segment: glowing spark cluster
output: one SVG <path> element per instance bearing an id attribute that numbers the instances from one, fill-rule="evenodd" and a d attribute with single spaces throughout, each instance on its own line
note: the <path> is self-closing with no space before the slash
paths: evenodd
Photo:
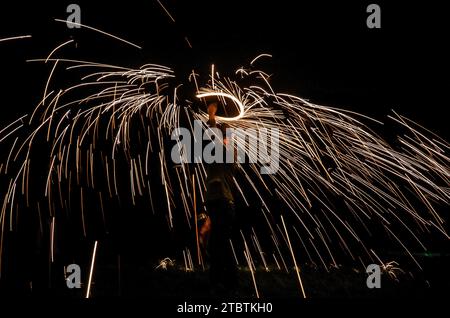
<path id="1" fill-rule="evenodd" d="M 237 264 L 243 254 L 251 271 L 257 295 L 259 294 L 255 278 L 253 253 L 259 256 L 265 269 L 269 270 L 267 255 L 271 256 L 278 267 L 289 271 L 289 266 L 282 250 L 290 252 L 304 297 L 305 292 L 297 262 L 308 260 L 315 265 L 320 264 L 327 270 L 332 266 L 338 267 L 342 255 L 361 262 L 382 262 L 365 242 L 362 233 L 370 233 L 373 222 L 380 225 L 391 240 L 403 248 L 420 268 L 409 248 L 413 245 L 426 249 L 420 235 L 435 229 L 448 239 L 447 230 L 437 207 L 448 206 L 450 195 L 449 143 L 395 112 L 391 118 L 409 132 L 397 138 L 401 146 L 394 148 L 369 128 L 368 123 L 380 124 L 359 114 L 309 102 L 299 97 L 275 92 L 270 85 L 268 74 L 259 70 L 242 68 L 236 71 L 237 75 L 253 82 L 253 86 L 242 86 L 238 79 L 211 77 L 209 85 L 199 88 L 194 71 L 191 80 L 196 86 L 196 100 L 179 100 L 178 93 L 182 89 L 169 67 L 150 63 L 137 69 L 104 64 L 51 57 L 59 47 L 45 59 L 31 60 L 53 64 L 42 99 L 32 113 L 21 117 L 0 131 L 0 141 L 8 154 L 0 169 L 8 180 L 0 215 L 1 243 L 6 230 L 14 230 L 19 210 L 24 207 L 39 207 L 43 200 L 47 200 L 52 234 L 58 222 L 57 209 L 70 210 L 74 196 L 78 197 L 81 222 L 86 236 L 86 199 L 88 192 L 96 194 L 104 218 L 104 197 L 119 198 L 129 195 L 133 204 L 140 198 L 148 197 L 153 211 L 155 201 L 153 183 L 157 178 L 164 195 L 168 223 L 171 228 L 177 211 L 182 211 L 190 228 L 199 202 L 204 203 L 206 170 L 203 163 L 174 165 L 168 154 L 167 140 L 173 129 L 183 125 L 193 131 L 192 121 L 196 119 L 206 122 L 207 114 L 192 107 L 208 97 L 219 97 L 225 105 L 232 104 L 238 111 L 238 115 L 218 117 L 218 121 L 226 122 L 231 127 L 255 132 L 275 128 L 280 131 L 280 141 L 277 149 L 269 142 L 262 146 L 271 152 L 278 151 L 280 160 L 278 173 L 262 176 L 257 163 L 241 165 L 240 178 L 234 178 L 235 185 L 244 202 L 249 205 L 249 196 L 256 196 L 261 206 L 261 217 L 267 224 L 271 253 L 265 253 L 254 229 L 250 237 L 253 245 L 248 244 L 243 233 L 244 251 L 240 254 L 230 241 Z M 82 72 L 81 81 L 65 88 L 53 85 L 52 80 L 63 64 L 66 71 Z M 247 147 L 243 150 L 248 158 L 258 158 L 262 150 Z M 183 252 L 187 269 L 194 269 L 189 249 Z M 97 241 L 94 248 L 87 292 L 89 298 Z M 39 180 L 33 170 L 45 171 L 45 180 Z M 397 270 L 396 263 L 386 263 L 386 271 Z M 128 172 L 127 182 L 118 180 L 125 168 Z M 47 164 L 34 158 L 44 156 Z M 52 259 L 54 237 L 51 233 Z"/>

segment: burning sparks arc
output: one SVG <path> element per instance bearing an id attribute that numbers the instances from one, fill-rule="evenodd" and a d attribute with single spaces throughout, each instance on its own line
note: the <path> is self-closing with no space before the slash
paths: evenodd
<path id="1" fill-rule="evenodd" d="M 231 117 L 216 116 L 219 120 L 224 121 L 235 121 L 239 120 L 243 117 L 245 112 L 245 108 L 243 104 L 239 99 L 232 95 L 228 93 L 220 92 L 204 92 L 206 93 L 201 93 L 196 95 L 196 97 L 200 99 L 208 97 L 216 96 L 217 97 L 223 97 L 227 98 L 231 100 L 237 105 L 239 110 L 239 114 L 237 116 Z"/>
<path id="2" fill-rule="evenodd" d="M 91 293 L 91 288 L 93 275 L 94 273 L 94 268 L 96 256 L 98 241 L 95 241 L 92 254 L 91 263 L 88 280 L 85 299 L 86 298 L 89 298 Z"/>
<path id="3" fill-rule="evenodd" d="M 29 35 L 26 35 L 22 36 L 17 36 L 5 38 L 1 38 L 0 41 L 0 42 L 4 42 L 13 40 L 22 39 L 30 38 L 33 36 Z"/>
<path id="4" fill-rule="evenodd" d="M 142 49 L 142 47 L 133 43 L 123 39 L 119 37 L 109 33 L 90 26 L 75 22 L 67 20 L 59 19 L 54 19 L 54 21 L 68 24 L 79 27 L 83 27 L 107 36 L 115 39 L 132 46 L 139 49 Z"/>
<path id="5" fill-rule="evenodd" d="M 249 245 L 242 233 L 244 249 L 240 253 L 235 242 L 230 241 L 236 262 L 243 256 L 250 269 L 256 293 L 259 297 L 254 271 L 257 259 L 252 257 L 252 249 L 268 271 L 266 255 L 272 255 L 278 267 L 287 269 L 285 253 L 289 254 L 294 262 L 302 294 L 306 296 L 294 249 L 303 250 L 312 264 L 337 268 L 339 259 L 382 261 L 364 240 L 374 223 L 380 225 L 390 240 L 405 250 L 418 266 L 410 247 L 425 249 L 421 234 L 435 230 L 449 240 L 443 219 L 438 210 L 439 205 L 448 206 L 450 199 L 449 144 L 399 114 L 390 117 L 409 132 L 399 137 L 400 147 L 394 148 L 368 127 L 365 116 L 309 102 L 297 96 L 274 92 L 264 71 L 238 69 L 239 76 L 252 80 L 253 86 L 244 86 L 235 78 L 214 79 L 214 66 L 211 84 L 196 90 L 196 99 L 216 97 L 231 101 L 240 112 L 234 117 L 217 116 L 218 121 L 226 121 L 231 128 L 239 129 L 233 138 L 237 140 L 249 137 L 262 142 L 257 148 L 245 143 L 239 148 L 252 163 L 241 165 L 240 176 L 232 180 L 245 204 L 258 202 L 270 242 L 265 248 L 253 229 Z M 86 203 L 92 193 L 98 198 L 104 223 L 106 198 L 120 202 L 128 198 L 133 205 L 144 198 L 148 199 L 154 212 L 154 197 L 163 198 L 167 222 L 173 228 L 175 219 L 183 218 L 191 229 L 197 206 L 204 203 L 206 169 L 201 160 L 192 165 L 186 159 L 176 166 L 171 160 L 167 142 L 175 128 L 187 127 L 190 132 L 196 131 L 194 120 L 202 120 L 201 130 L 206 131 L 205 114 L 191 106 L 199 101 L 179 101 L 180 83 L 176 83 L 174 72 L 168 67 L 149 63 L 137 69 L 84 61 L 50 58 L 59 48 L 72 42 L 67 41 L 52 51 L 47 58 L 36 61 L 53 63 L 42 100 L 29 116 L 24 116 L 0 130 L 0 142 L 6 149 L 6 161 L 0 164 L 0 171 L 5 177 L 5 187 L 0 217 L 1 238 L 0 247 L 0 269 L 5 223 L 12 231 L 17 224 L 19 209 L 38 207 L 40 221 L 44 218 L 40 205 L 45 199 L 48 203 L 51 237 L 51 261 L 54 262 L 55 228 L 61 216 L 57 214 L 57 210 L 79 210 L 83 236 L 87 236 L 89 213 Z M 65 71 L 77 70 L 83 73 L 80 81 L 66 87 L 53 86 L 52 76 L 62 65 L 66 65 Z M 86 296 L 89 298 L 97 247 L 95 240 Z M 44 181 L 35 179 L 34 169 L 44 170 L 39 160 L 46 160 Z M 278 130 L 278 145 L 263 136 L 272 129 Z M 262 175 L 260 167 L 278 165 L 277 173 Z M 188 269 L 194 268 L 189 249 L 183 251 Z M 179 139 L 174 146 L 183 149 Z M 252 65 L 258 58 L 270 55 L 263 54 L 252 60 Z M 285 223 L 290 225 L 290 236 Z M 279 155 L 276 163 L 273 153 Z M 119 38 L 128 44 L 138 46 Z"/>

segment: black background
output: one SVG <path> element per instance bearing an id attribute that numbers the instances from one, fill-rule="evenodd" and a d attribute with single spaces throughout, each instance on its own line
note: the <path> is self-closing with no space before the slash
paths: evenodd
<path id="1" fill-rule="evenodd" d="M 34 38 L 1 43 L 0 125 L 4 126 L 12 120 L 31 111 L 41 98 L 47 76 L 52 66 L 25 62 L 31 58 L 45 58 L 53 48 L 69 39 L 75 39 L 76 45 L 71 44 L 55 55 L 135 67 L 148 63 L 162 64 L 173 68 L 179 82 L 185 82 L 192 69 L 206 76 L 212 62 L 220 73 L 233 74 L 238 67 L 248 65 L 253 58 L 262 53 L 272 54 L 274 58 L 261 60 L 261 68 L 272 74 L 272 84 L 276 91 L 299 95 L 316 103 L 351 109 L 387 122 L 386 135 L 390 135 L 389 122 L 386 117 L 393 109 L 432 130 L 448 140 L 450 136 L 447 123 L 449 62 L 448 35 L 445 14 L 441 3 L 413 4 L 408 1 L 377 1 L 381 8 L 381 29 L 367 29 L 366 22 L 368 1 L 325 2 L 321 1 L 161 1 L 174 17 L 174 23 L 156 1 L 77 1 L 81 8 L 81 23 L 106 31 L 142 46 L 140 50 L 87 29 L 68 29 L 64 23 L 54 22 L 54 18 L 66 19 L 66 7 L 72 1 L 60 1 L 54 4 L 39 2 L 28 3 L 10 2 L 0 4 L 0 38 L 31 33 Z M 92 245 L 86 243 L 82 248 L 88 251 Z M 134 242 L 135 237 L 128 237 L 127 243 Z M 188 47 L 185 37 L 189 38 L 192 48 Z M 137 244 L 136 251 L 146 246 Z"/>
<path id="2" fill-rule="evenodd" d="M 119 36 L 144 47 L 140 50 L 86 29 L 68 29 L 64 23 L 53 22 L 54 18 L 66 19 L 68 1 L 61 1 L 56 4 L 5 2 L 0 9 L 0 34 L 2 38 L 15 35 L 32 34 L 34 39 L 2 43 L 2 116 L 10 119 L 30 110 L 41 93 L 49 70 L 25 63 L 24 59 L 45 57 L 54 47 L 72 37 L 77 43 L 76 56 L 92 60 L 134 66 L 149 62 L 162 64 L 174 68 L 181 83 L 193 69 L 205 75 L 213 62 L 220 73 L 229 74 L 239 67 L 245 66 L 260 53 L 270 53 L 274 58 L 270 61 L 264 60 L 260 66 L 273 74 L 272 85 L 279 91 L 294 93 L 316 102 L 357 110 L 381 119 L 393 109 L 444 135 L 448 135 L 446 124 L 448 60 L 447 27 L 442 5 L 437 3 L 415 4 L 405 1 L 379 2 L 382 16 L 382 29 L 368 29 L 366 25 L 368 1 L 352 1 L 341 3 L 318 1 L 168 1 L 162 2 L 176 20 L 174 24 L 156 1 L 98 2 L 78 2 L 81 8 L 81 22 Z M 188 48 L 185 37 L 192 43 L 193 49 Z M 70 46 L 62 54 L 72 50 Z"/>

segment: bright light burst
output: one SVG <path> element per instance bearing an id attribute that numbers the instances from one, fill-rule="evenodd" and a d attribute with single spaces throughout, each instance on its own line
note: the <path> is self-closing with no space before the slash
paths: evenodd
<path id="1" fill-rule="evenodd" d="M 18 212 L 24 207 L 41 208 L 42 202 L 46 201 L 52 222 L 51 237 L 58 222 L 56 210 L 69 210 L 74 197 L 78 196 L 80 216 L 86 236 L 85 202 L 87 191 L 94 191 L 104 215 L 103 201 L 107 198 L 130 196 L 133 205 L 138 199 L 147 197 L 153 209 L 155 200 L 151 182 L 158 178 L 164 193 L 165 209 L 169 226 L 174 225 L 175 210 L 182 210 L 187 224 L 191 227 L 196 208 L 194 192 L 199 193 L 201 204 L 204 200 L 206 171 L 202 163 L 174 165 L 171 161 L 167 143 L 174 128 L 183 126 L 193 131 L 193 120 L 207 121 L 207 113 L 192 106 L 202 104 L 202 98 L 215 96 L 237 107 L 239 113 L 233 117 L 218 117 L 218 121 L 226 121 L 231 128 L 241 128 L 247 131 L 276 128 L 280 131 L 278 150 L 270 142 L 263 146 L 279 153 L 279 170 L 276 174 L 260 175 L 260 163 L 240 165 L 241 182 L 234 178 L 235 185 L 244 202 L 249 205 L 249 196 L 256 196 L 261 206 L 261 216 L 267 224 L 268 231 L 261 234 L 269 237 L 272 246 L 261 246 L 256 231 L 249 234 L 253 244 L 248 244 L 243 232 L 244 252 L 239 254 L 231 241 L 236 261 L 244 255 L 254 279 L 254 255 L 258 255 L 267 270 L 269 259 L 289 272 L 289 259 L 282 251 L 289 251 L 294 261 L 302 292 L 305 296 L 297 262 L 319 264 L 326 269 L 339 266 L 338 258 L 344 255 L 354 261 L 384 263 L 363 239 L 374 223 L 382 227 L 390 240 L 405 250 L 420 268 L 410 248 L 426 249 L 422 236 L 433 229 L 449 239 L 443 218 L 439 215 L 438 206 L 448 207 L 450 196 L 449 143 L 395 112 L 391 118 L 408 132 L 398 137 L 399 146 L 394 148 L 368 126 L 382 124 L 360 114 L 312 103 L 297 96 L 275 92 L 269 83 L 269 75 L 254 68 L 255 58 L 248 69 L 238 69 L 234 77 L 219 78 L 212 72 L 209 83 L 199 88 L 194 70 L 185 86 L 176 81 L 174 72 L 167 66 L 148 64 L 136 69 L 98 63 L 51 57 L 54 49 L 47 58 L 29 61 L 53 64 L 42 99 L 32 113 L 21 117 L 0 131 L 0 141 L 8 153 L 6 161 L 0 164 L 0 170 L 8 179 L 0 215 L 2 253 L 4 231 L 15 230 Z M 82 72 L 81 81 L 64 88 L 51 80 L 61 68 L 65 72 Z M 195 83 L 196 98 L 179 100 L 179 91 Z M 259 150 L 245 146 L 245 156 L 258 159 Z M 117 177 L 128 169 L 126 184 Z M 43 180 L 33 170 L 46 174 Z M 242 78 L 253 85 L 241 85 Z M 273 207 L 272 200 L 283 204 Z M 286 227 L 283 215 L 290 220 Z M 38 157 L 47 159 L 46 165 Z M 150 162 L 158 162 L 157 168 Z"/>

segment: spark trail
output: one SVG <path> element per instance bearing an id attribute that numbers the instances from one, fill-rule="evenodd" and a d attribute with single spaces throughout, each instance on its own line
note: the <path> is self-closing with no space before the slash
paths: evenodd
<path id="1" fill-rule="evenodd" d="M 208 83 L 199 88 L 195 71 L 187 83 L 179 83 L 170 67 L 150 63 L 137 69 L 98 63 L 50 57 L 28 61 L 53 64 L 42 98 L 31 114 L 23 116 L 0 131 L 0 142 L 7 155 L 0 168 L 6 180 L 0 217 L 1 228 L 0 267 L 4 232 L 16 229 L 18 216 L 24 208 L 35 209 L 47 201 L 48 215 L 39 217 L 52 219 L 52 229 L 56 229 L 61 210 L 70 211 L 72 205 L 78 208 L 84 236 L 89 226 L 86 213 L 87 192 L 95 192 L 105 221 L 104 200 L 114 197 L 123 202 L 147 199 L 152 205 L 163 198 L 166 216 L 169 228 L 174 228 L 174 218 L 184 218 L 191 229 L 196 207 L 203 206 L 206 174 L 203 163 L 175 165 L 171 160 L 168 140 L 173 130 L 181 126 L 193 131 L 193 120 L 207 121 L 207 113 L 192 106 L 201 105 L 203 98 L 214 96 L 220 99 L 225 107 L 238 112 L 235 116 L 217 117 L 239 132 L 233 136 L 233 147 L 238 147 L 238 140 L 249 138 L 264 140 L 260 134 L 271 129 L 279 130 L 279 146 L 268 141 L 257 149 L 246 144 L 240 149 L 253 163 L 240 165 L 240 178 L 233 179 L 238 192 L 247 204 L 250 196 L 256 197 L 261 208 L 260 218 L 267 224 L 265 234 L 273 244 L 264 247 L 273 255 L 278 267 L 291 258 L 321 264 L 327 270 L 344 257 L 365 262 L 382 262 L 367 244 L 365 239 L 374 224 L 382 227 L 393 245 L 401 246 L 420 268 L 410 249 L 427 249 L 422 236 L 433 230 L 449 240 L 444 219 L 439 212 L 439 206 L 448 207 L 450 196 L 449 143 L 396 112 L 390 118 L 408 132 L 397 138 L 401 146 L 394 148 L 369 127 L 381 124 L 363 115 L 332 107 L 315 104 L 296 96 L 275 92 L 269 83 L 269 74 L 254 68 L 257 57 L 247 69 L 239 68 L 233 76 L 220 78 L 213 71 Z M 56 72 L 79 72 L 80 81 L 64 87 L 51 81 Z M 275 174 L 261 174 L 261 166 L 269 163 L 273 152 L 279 153 L 279 168 Z M 268 270 L 262 246 L 253 231 L 254 253 L 261 256 L 264 267 Z M 196 84 L 191 100 L 182 100 L 178 97 L 181 90 Z M 249 245 L 245 242 L 245 249 L 236 260 L 244 256 L 248 263 L 254 263 Z M 251 86 L 241 84 L 244 78 Z M 46 177 L 40 178 L 35 170 Z M 239 135 L 243 130 L 248 135 Z"/>

